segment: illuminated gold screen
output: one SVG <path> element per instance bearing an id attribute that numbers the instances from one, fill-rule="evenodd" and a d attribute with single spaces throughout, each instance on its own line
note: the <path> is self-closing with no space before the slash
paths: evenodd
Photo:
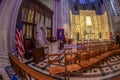
<path id="1" fill-rule="evenodd" d="M 70 23 L 71 21 L 70 25 L 71 23 L 70 29 L 71 33 L 70 34 L 70 38 L 76 39 L 77 37 L 78 32 L 79 34 L 79 40 L 90 40 L 101 39 L 105 40 L 103 39 L 109 39 L 109 28 L 108 21 L 108 17 L 106 12 L 102 15 L 96 15 L 95 11 L 89 10 L 80 10 L 79 15 L 76 15 L 72 14 L 71 10 L 70 13 Z"/>

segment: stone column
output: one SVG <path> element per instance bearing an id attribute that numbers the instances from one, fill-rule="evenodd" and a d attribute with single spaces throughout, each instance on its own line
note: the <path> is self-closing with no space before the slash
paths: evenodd
<path id="1" fill-rule="evenodd" d="M 20 5 L 22 1 L 23 0 L 10 0 L 12 1 L 8 0 L 3 0 L 0 6 L 0 11 L 1 9 L 0 14 L 0 54 L 1 58 L 7 58 L 7 54 L 10 53 L 12 53 L 16 51 L 15 46 L 15 30 L 16 24 L 18 13 L 20 6 Z"/>
<path id="2" fill-rule="evenodd" d="M 111 15 L 114 15 L 110 13 L 113 13 L 112 8 L 112 6 L 110 6 L 110 1 L 108 0 L 103 0 L 103 2 L 105 6 L 105 8 L 107 12 L 109 25 L 110 26 L 109 29 L 110 32 L 114 33 L 114 30 L 113 25 L 114 27 L 113 22 L 113 16 Z"/>
<path id="3" fill-rule="evenodd" d="M 69 37 L 69 0 L 61 0 L 61 25 L 62 23 L 61 28 L 64 28 L 65 36 L 68 37 Z"/>
<path id="4" fill-rule="evenodd" d="M 54 11 L 53 18 L 53 34 L 52 32 L 54 38 L 55 36 L 57 39 L 57 28 L 61 28 L 61 0 L 53 0 L 53 13 Z"/>

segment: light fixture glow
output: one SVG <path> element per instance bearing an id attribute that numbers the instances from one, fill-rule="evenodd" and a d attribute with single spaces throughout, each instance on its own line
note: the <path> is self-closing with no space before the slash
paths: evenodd
<path id="1" fill-rule="evenodd" d="M 90 16 L 86 16 L 86 25 L 92 25 L 91 18 Z"/>

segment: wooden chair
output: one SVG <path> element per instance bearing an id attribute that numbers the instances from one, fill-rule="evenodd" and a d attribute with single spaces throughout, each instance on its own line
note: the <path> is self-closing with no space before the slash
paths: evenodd
<path id="1" fill-rule="evenodd" d="M 90 68 L 90 65 L 91 67 L 94 63 L 90 61 L 89 60 L 89 52 L 86 51 L 78 54 L 79 58 L 79 65 L 82 66 L 83 70 Z"/>
<path id="2" fill-rule="evenodd" d="M 82 43 L 77 43 L 77 52 L 79 53 L 83 52 L 84 47 Z"/>
<path id="3" fill-rule="evenodd" d="M 66 75 L 64 74 L 65 70 L 65 68 L 64 67 L 60 65 L 61 60 L 60 59 L 60 54 L 48 54 L 48 58 L 49 72 L 50 76 L 53 75 L 59 75 L 63 73 L 66 80 Z M 54 57 L 55 57 L 55 59 L 51 59 Z"/>
<path id="4" fill-rule="evenodd" d="M 108 52 L 108 47 L 106 46 L 100 46 L 100 47 L 97 52 L 96 54 L 97 54 L 96 58 L 99 59 L 99 64 L 102 63 L 103 65 L 104 62 L 104 60 L 105 62 L 107 58 L 110 54 L 109 50 Z"/>
<path id="5" fill-rule="evenodd" d="M 64 51 L 64 53 L 72 53 L 72 48 L 65 48 Z"/>
<path id="6" fill-rule="evenodd" d="M 89 61 L 94 62 L 92 63 L 96 63 L 100 60 L 97 58 L 96 59 L 97 54 L 95 50 L 91 50 L 89 53 Z"/>
<path id="7" fill-rule="evenodd" d="M 90 50 L 89 49 L 89 43 L 85 41 L 83 44 L 84 48 L 83 46 L 83 52 Z"/>
<path id="8" fill-rule="evenodd" d="M 119 44 L 113 44 L 112 43 L 113 47 L 114 50 L 119 49 Z"/>
<path id="9" fill-rule="evenodd" d="M 72 72 L 79 71 L 83 68 L 77 64 L 77 56 L 76 58 L 77 54 L 75 53 L 64 53 L 64 55 L 65 59 L 64 57 L 65 62 L 64 60 L 65 64 L 65 71 L 67 75 L 68 79 L 69 80 L 69 77 Z"/>
<path id="10" fill-rule="evenodd" d="M 96 56 L 97 54 L 96 58 L 100 60 L 102 63 L 102 61 L 104 58 L 104 56 L 102 56 L 101 51 L 101 49 L 97 49 L 96 52 Z M 103 51 L 103 48 L 102 49 Z"/>

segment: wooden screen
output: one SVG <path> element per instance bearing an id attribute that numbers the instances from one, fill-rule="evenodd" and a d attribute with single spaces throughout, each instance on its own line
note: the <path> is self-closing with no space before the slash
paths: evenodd
<path id="1" fill-rule="evenodd" d="M 35 38 L 34 40 L 35 30 L 35 28 L 37 23 L 40 22 L 42 16 L 43 21 L 44 19 L 44 24 L 47 30 L 47 34 L 46 38 L 51 41 L 52 41 L 52 17 L 53 11 L 50 9 L 45 5 L 43 3 L 36 0 L 23 0 L 20 11 L 22 12 L 22 22 L 23 26 L 24 40 L 25 52 L 28 53 L 32 52 L 32 50 L 33 50 L 35 46 L 34 42 Z"/>

